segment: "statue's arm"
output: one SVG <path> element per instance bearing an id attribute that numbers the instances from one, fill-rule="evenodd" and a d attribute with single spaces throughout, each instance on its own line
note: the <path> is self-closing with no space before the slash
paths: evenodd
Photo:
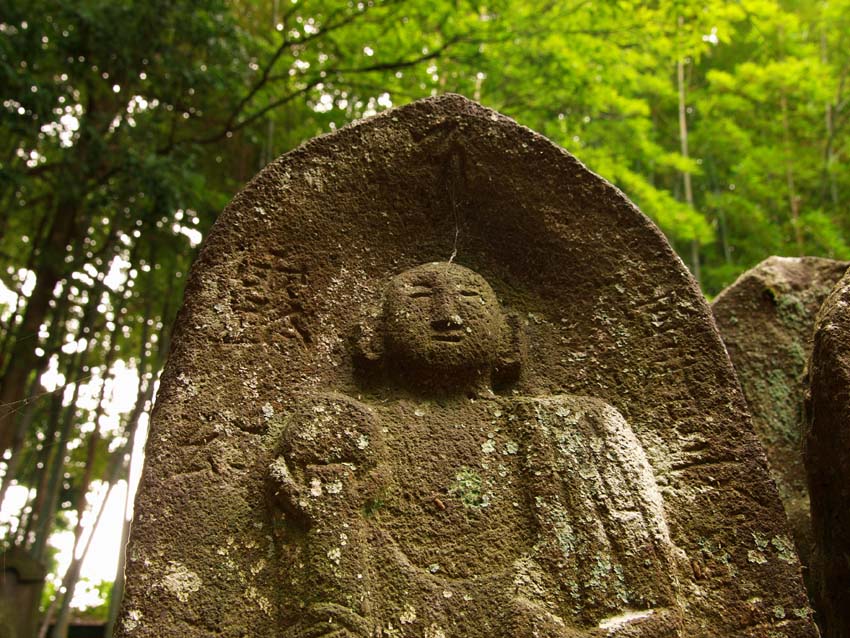
<path id="1" fill-rule="evenodd" d="M 363 638 L 375 635 L 373 622 L 369 616 L 370 593 L 368 584 L 370 551 L 362 516 L 363 500 L 369 495 L 381 447 L 380 430 L 377 417 L 368 406 L 347 396 L 336 394 L 304 396 L 283 423 L 279 434 L 274 457 L 268 469 L 269 486 L 272 496 L 271 505 L 283 514 L 283 525 L 279 526 L 281 542 L 297 547 L 298 557 L 289 567 L 298 572 L 302 590 L 296 584 L 295 597 L 306 604 L 280 635 L 289 638 L 332 636 Z"/>
<path id="2" fill-rule="evenodd" d="M 681 551 L 672 542 L 666 520 L 663 500 L 653 469 L 637 436 L 622 414 L 610 404 L 595 398 L 567 394 L 523 400 L 523 419 L 532 447 L 529 451 L 531 465 L 546 478 L 536 486 L 535 512 L 552 554 L 561 558 L 557 562 L 567 567 L 560 574 L 577 582 L 589 598 L 599 597 L 618 604 L 622 612 L 598 622 L 610 622 L 607 635 L 628 636 L 675 636 L 682 614 L 677 602 L 678 574 Z M 601 563 L 613 566 L 608 578 L 600 578 L 591 567 Z"/>

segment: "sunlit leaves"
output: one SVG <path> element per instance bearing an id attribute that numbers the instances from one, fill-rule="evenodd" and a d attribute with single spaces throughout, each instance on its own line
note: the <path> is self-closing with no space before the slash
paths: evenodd
<path id="1" fill-rule="evenodd" d="M 152 1 L 130 3 L 107 0 L 12 0 L 5 3 L 0 30 L 0 275 L 11 292 L 23 292 L 16 309 L 6 306 L 2 316 L 12 330 L 5 341 L 4 366 L 32 294 L 48 269 L 59 271 L 43 313 L 28 335 L 37 356 L 29 375 L 61 392 L 62 383 L 138 370 L 146 380 L 156 375 L 156 352 L 175 314 L 195 245 L 236 190 L 272 159 L 307 139 L 384 109 L 439 92 L 456 91 L 496 108 L 551 138 L 626 192 L 661 228 L 680 252 L 698 246 L 705 290 L 716 293 L 744 269 L 771 254 L 811 253 L 847 259 L 850 134 L 850 0 L 795 2 L 772 0 L 681 0 L 589 2 L 582 0 L 494 0 L 486 4 L 442 0 Z M 82 401 L 75 409 L 65 497 L 74 493 L 85 470 L 83 438 L 92 432 L 96 409 Z M 38 403 L 19 480 L 35 487 L 52 415 L 49 396 Z M 50 229 L 63 215 L 75 217 L 70 241 L 49 245 Z M 679 64 L 690 150 L 683 154 L 679 113 Z M 92 469 L 103 473 L 106 439 L 121 435 L 106 427 Z M 685 203 L 684 176 L 693 182 L 693 204 Z M 75 370 L 73 358 L 85 354 L 89 362 Z M 89 305 L 92 323 L 80 334 Z M 110 351 L 117 362 L 106 371 Z"/>

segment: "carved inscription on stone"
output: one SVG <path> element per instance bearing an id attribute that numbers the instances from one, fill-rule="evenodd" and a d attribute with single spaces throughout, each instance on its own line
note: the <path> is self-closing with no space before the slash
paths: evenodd
<path id="1" fill-rule="evenodd" d="M 233 317 L 240 318 L 226 327 L 225 341 L 236 343 L 278 343 L 293 339 L 302 344 L 309 345 L 312 339 L 304 314 L 302 292 L 309 282 L 307 267 L 288 257 L 286 253 L 278 251 L 263 257 L 246 256 L 240 265 L 240 278 L 231 282 L 228 298 L 229 308 Z M 284 303 L 279 302 L 282 293 L 285 299 Z"/>

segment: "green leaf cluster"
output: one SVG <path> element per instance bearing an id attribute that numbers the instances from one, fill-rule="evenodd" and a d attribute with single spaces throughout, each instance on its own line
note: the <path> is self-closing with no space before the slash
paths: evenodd
<path id="1" fill-rule="evenodd" d="M 39 537 L 61 527 L 94 481 L 108 480 L 150 401 L 197 243 L 235 192 L 269 161 L 313 136 L 420 97 L 453 90 L 486 104 L 545 134 L 627 193 L 661 228 L 712 295 L 733 281 L 739 273 L 771 254 L 812 254 L 850 260 L 848 81 L 850 74 L 850 0 L 676 0 L 591 2 L 584 0 L 492 0 L 486 4 L 456 0 L 148 0 L 3 0 L 0 25 L 0 282 L 12 293 L 0 312 L 0 436 L 7 425 L 17 436 L 4 463 L 4 484 L 31 488 L 18 528 L 4 539 L 50 558 Z M 108 423 L 106 397 L 91 380 L 114 380 L 118 363 L 137 371 L 136 404 Z M 77 384 L 95 397 L 73 397 Z M 49 379 L 59 380 L 59 389 L 48 392 Z"/>

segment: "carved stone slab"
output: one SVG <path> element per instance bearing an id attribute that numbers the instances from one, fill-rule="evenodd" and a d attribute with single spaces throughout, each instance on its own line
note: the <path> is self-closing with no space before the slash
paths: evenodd
<path id="1" fill-rule="evenodd" d="M 754 426 L 767 454 L 771 475 L 776 483 L 789 520 L 798 553 L 804 566 L 808 566 L 812 548 L 811 522 L 808 491 L 802 453 L 804 369 L 811 350 L 815 317 L 824 300 L 847 269 L 850 263 L 813 257 L 770 257 L 742 275 L 713 301 L 712 308 L 719 330 L 735 368 L 751 412 Z"/>
<path id="2" fill-rule="evenodd" d="M 154 415 L 129 555 L 128 580 L 119 636 L 415 636 L 423 638 L 545 636 L 816 636 L 800 581 L 799 564 L 731 366 L 697 285 L 656 227 L 613 187 L 548 140 L 462 97 L 450 95 L 413 103 L 308 143 L 265 168 L 232 202 L 212 230 L 191 275 Z"/>
<path id="3" fill-rule="evenodd" d="M 30 557 L 26 552 L 13 548 L 0 553 L 0 638 L 22 638 L 35 635 L 37 628 L 39 602 L 46 574 L 45 567 Z"/>
<path id="4" fill-rule="evenodd" d="M 837 638 L 850 635 L 850 565 L 847 560 L 850 550 L 850 404 L 850 277 L 845 274 L 825 301 L 816 318 L 813 347 L 809 366 L 804 455 L 811 501 L 812 525 L 815 543 L 812 565 L 813 596 L 823 634 L 827 638 Z"/>

